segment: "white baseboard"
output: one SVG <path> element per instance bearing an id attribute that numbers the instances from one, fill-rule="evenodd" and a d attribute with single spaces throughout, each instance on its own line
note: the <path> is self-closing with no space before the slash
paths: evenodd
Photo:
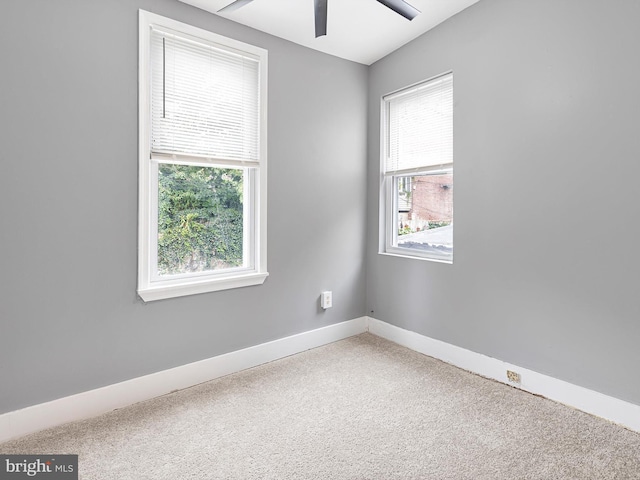
<path id="1" fill-rule="evenodd" d="M 389 340 L 416 351 L 477 374 L 547 398 L 599 417 L 603 418 L 640 433 L 640 406 L 530 370 L 453 345 L 418 334 L 372 318 L 368 318 L 369 331 L 373 334 Z M 521 383 L 516 385 L 505 378 L 507 369 L 521 374 Z"/>
<path id="2" fill-rule="evenodd" d="M 640 433 L 640 406 L 633 404 L 456 346 L 415 333 L 369 317 L 368 316 L 332 325 L 174 368 L 0 415 L 0 443 L 48 428 L 94 416 L 237 372 L 343 339 L 367 331 L 416 351 L 480 375 L 550 399 L 611 421 Z M 506 378 L 506 370 L 514 370 L 522 376 L 520 385 L 508 382 Z"/>
<path id="3" fill-rule="evenodd" d="M 66 397 L 0 415 L 0 443 L 48 428 L 99 415 L 120 408 L 237 372 L 343 339 L 367 331 L 367 316 L 317 329 L 182 366 Z"/>

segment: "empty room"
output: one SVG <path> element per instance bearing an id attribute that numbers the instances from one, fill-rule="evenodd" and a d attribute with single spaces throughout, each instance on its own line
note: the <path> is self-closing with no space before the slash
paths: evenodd
<path id="1" fill-rule="evenodd" d="M 640 1 L 631 0 L 1 0 L 0 5 L 0 246 L 0 478 L 119 479 L 640 479 L 640 300 L 639 201 L 640 155 Z"/>

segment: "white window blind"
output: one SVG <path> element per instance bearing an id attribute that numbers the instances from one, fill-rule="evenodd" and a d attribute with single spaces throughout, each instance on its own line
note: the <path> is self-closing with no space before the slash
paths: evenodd
<path id="1" fill-rule="evenodd" d="M 453 163 L 453 74 L 449 73 L 421 84 L 384 97 L 386 105 L 386 128 L 387 132 L 386 155 L 384 166 L 385 174 L 389 175 L 416 172 L 429 167 L 449 165 Z"/>
<path id="2" fill-rule="evenodd" d="M 151 152 L 201 156 L 215 159 L 257 163 L 259 159 L 260 79 L 259 58 L 199 39 L 173 35 L 170 31 L 164 31 L 153 28 L 151 36 Z"/>

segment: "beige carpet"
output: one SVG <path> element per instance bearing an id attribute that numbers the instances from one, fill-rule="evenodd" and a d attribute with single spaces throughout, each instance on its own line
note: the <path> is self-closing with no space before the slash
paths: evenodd
<path id="1" fill-rule="evenodd" d="M 640 479 L 640 435 L 595 417 L 466 372 L 366 333 L 355 337 L 88 420 L 63 426 L 0 445 L 0 453 L 79 453 L 80 478 L 117 480 L 172 479 L 492 479 Z"/>

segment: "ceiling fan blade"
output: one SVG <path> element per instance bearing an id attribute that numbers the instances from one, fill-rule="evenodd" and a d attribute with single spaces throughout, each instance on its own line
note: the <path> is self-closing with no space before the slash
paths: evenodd
<path id="1" fill-rule="evenodd" d="M 314 0 L 315 16 L 315 38 L 326 35 L 327 29 L 327 0 Z"/>
<path id="2" fill-rule="evenodd" d="M 421 12 L 403 0 L 376 0 L 380 3 L 386 6 L 395 12 L 410 20 L 416 17 Z"/>
<path id="3" fill-rule="evenodd" d="M 231 3 L 217 11 L 218 13 L 223 12 L 230 12 L 238 9 L 249 3 L 254 0 L 236 0 Z"/>

